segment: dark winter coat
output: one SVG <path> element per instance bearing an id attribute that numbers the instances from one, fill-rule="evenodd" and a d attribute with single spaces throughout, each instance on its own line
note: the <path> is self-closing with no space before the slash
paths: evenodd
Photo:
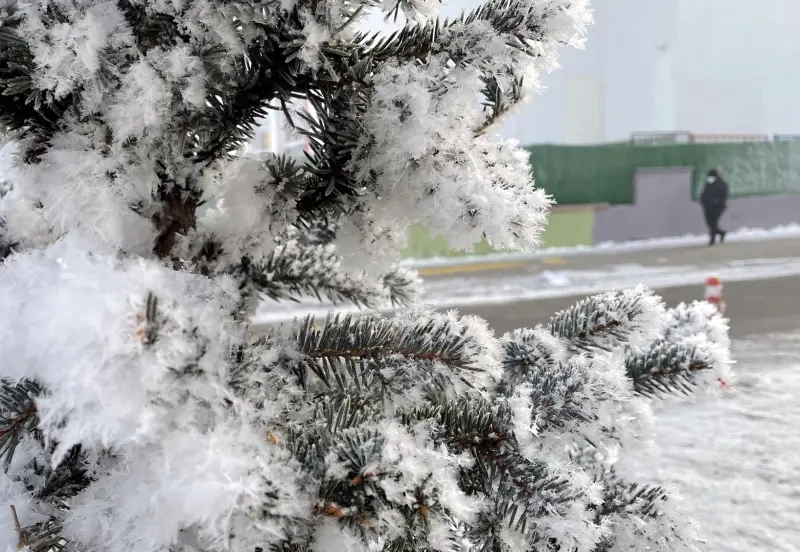
<path id="1" fill-rule="evenodd" d="M 722 177 L 716 176 L 712 182 L 707 182 L 703 190 L 700 198 L 700 202 L 703 208 L 707 210 L 714 210 L 723 211 L 726 207 L 729 194 L 729 187 L 726 181 Z"/>

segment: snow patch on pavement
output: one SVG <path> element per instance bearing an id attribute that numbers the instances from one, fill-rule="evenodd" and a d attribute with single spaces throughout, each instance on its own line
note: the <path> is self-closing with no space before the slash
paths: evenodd
<path id="1" fill-rule="evenodd" d="M 707 235 L 686 235 L 682 236 L 623 242 L 605 242 L 590 246 L 556 247 L 543 249 L 534 253 L 525 253 L 511 252 L 459 257 L 438 257 L 423 259 L 407 259 L 402 263 L 406 266 L 418 269 L 432 267 L 487 263 L 492 262 L 515 261 L 552 257 L 566 257 L 576 255 L 603 254 L 679 248 L 691 246 L 706 245 L 709 239 Z M 733 243 L 755 242 L 778 239 L 800 238 L 800 224 L 791 224 L 767 229 L 742 229 L 727 233 L 726 242 Z"/>

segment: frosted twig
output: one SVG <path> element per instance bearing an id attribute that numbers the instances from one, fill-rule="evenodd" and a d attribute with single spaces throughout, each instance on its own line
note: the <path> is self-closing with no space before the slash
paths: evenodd
<path id="1" fill-rule="evenodd" d="M 17 550 L 22 549 L 26 544 L 26 540 L 25 533 L 20 523 L 15 506 L 12 504 L 10 508 L 14 525 L 15 532 L 17 533 L 18 541 Z"/>

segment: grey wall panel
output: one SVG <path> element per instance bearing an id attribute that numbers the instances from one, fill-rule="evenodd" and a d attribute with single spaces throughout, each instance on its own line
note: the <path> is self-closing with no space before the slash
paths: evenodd
<path id="1" fill-rule="evenodd" d="M 657 168 L 637 170 L 634 176 L 634 205 L 613 206 L 597 211 L 595 218 L 594 239 L 596 243 L 607 241 L 624 241 L 650 239 L 704 231 L 701 213 L 691 199 L 691 188 L 692 184 L 690 168 Z"/>
<path id="2" fill-rule="evenodd" d="M 731 201 L 721 221 L 721 226 L 727 230 L 734 230 L 742 228 L 769 228 L 774 226 L 800 222 L 800 194 L 782 194 L 772 196 L 744 198 Z"/>

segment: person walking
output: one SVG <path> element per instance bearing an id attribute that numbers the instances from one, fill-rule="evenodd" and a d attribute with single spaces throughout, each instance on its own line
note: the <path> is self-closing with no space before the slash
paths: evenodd
<path id="1" fill-rule="evenodd" d="M 704 188 L 701 194 L 700 201 L 703 211 L 706 224 L 709 230 L 710 237 L 709 246 L 715 245 L 717 236 L 720 238 L 720 243 L 723 243 L 727 232 L 719 227 L 719 221 L 727 206 L 727 202 L 729 194 L 729 184 L 722 178 L 718 169 L 712 169 L 708 171 Z"/>

